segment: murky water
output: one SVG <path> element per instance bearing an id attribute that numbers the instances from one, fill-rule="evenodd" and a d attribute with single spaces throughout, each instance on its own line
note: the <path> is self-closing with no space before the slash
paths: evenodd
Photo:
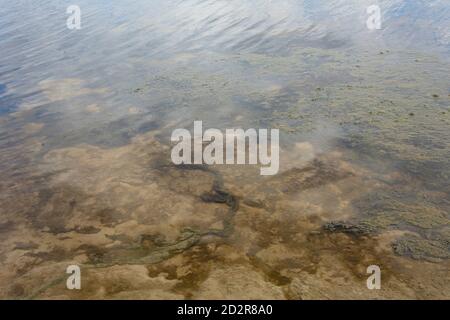
<path id="1" fill-rule="evenodd" d="M 450 223 L 450 2 L 381 0 L 382 30 L 369 30 L 366 25 L 368 1 L 335 0 L 324 3 L 306 0 L 199 1 L 80 1 L 82 30 L 69 30 L 66 25 L 68 1 L 0 1 L 0 298 L 246 298 L 250 299 L 369 298 L 450 298 Z M 205 128 L 280 128 L 280 173 L 271 177 L 260 177 L 258 167 L 246 165 L 216 166 L 174 166 L 170 159 L 170 135 L 175 128 L 192 129 L 194 120 L 202 120 Z M 81 265 L 83 290 L 66 290 L 66 267 L 72 264 Z M 382 270 L 382 290 L 366 289 L 366 267 L 377 264 Z"/>

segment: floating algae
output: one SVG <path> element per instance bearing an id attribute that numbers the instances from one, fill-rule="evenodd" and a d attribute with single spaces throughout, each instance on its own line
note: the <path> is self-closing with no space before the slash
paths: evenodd
<path id="1" fill-rule="evenodd" d="M 117 265 L 150 265 L 159 263 L 185 251 L 198 244 L 203 238 L 212 236 L 223 238 L 229 237 L 233 231 L 232 219 L 239 206 L 239 200 L 224 189 L 222 177 L 218 173 L 211 170 L 204 166 L 198 166 L 194 165 L 186 166 L 176 166 L 170 165 L 171 168 L 177 170 L 197 170 L 211 174 L 214 178 L 211 191 L 205 193 L 200 196 L 201 200 L 206 203 L 215 203 L 224 204 L 229 207 L 228 213 L 224 218 L 222 224 L 224 229 L 210 229 L 201 231 L 187 228 L 181 231 L 179 237 L 174 241 L 167 241 L 164 236 L 152 234 L 141 234 L 137 243 L 129 245 L 124 245 L 106 250 L 101 248 L 86 246 L 78 248 L 85 250 L 89 261 L 81 266 L 84 270 L 95 268 L 105 268 Z M 33 298 L 41 294 L 46 290 L 60 283 L 65 277 L 57 277 L 36 290 L 27 298 Z M 158 165 L 158 170 L 167 169 L 167 166 Z M 84 231 L 84 229 L 77 228 L 76 231 Z M 61 232 L 67 232 L 70 230 L 65 230 Z"/>
<path id="2" fill-rule="evenodd" d="M 440 197 L 432 194 L 419 194 L 400 184 L 395 183 L 386 186 L 382 189 L 376 190 L 367 195 L 360 198 L 353 203 L 359 212 L 358 216 L 354 217 L 349 221 L 337 221 L 324 224 L 324 229 L 331 232 L 340 232 L 355 235 L 362 235 L 379 234 L 391 230 L 398 230 L 411 231 L 417 233 L 414 237 L 408 236 L 395 240 L 392 246 L 396 254 L 420 259 L 437 261 L 433 258 L 448 259 L 450 252 L 448 234 L 445 233 L 449 225 L 448 214 L 439 207 L 447 207 L 448 203 Z"/>
<path id="3" fill-rule="evenodd" d="M 205 167 L 196 165 L 186 166 L 182 165 L 174 168 L 181 170 L 197 170 L 211 172 L 215 178 L 211 192 L 206 193 L 201 195 L 201 200 L 207 203 L 221 203 L 226 204 L 229 208 L 228 213 L 224 218 L 223 225 L 223 229 L 212 229 L 199 231 L 189 228 L 182 230 L 178 239 L 173 242 L 169 242 L 162 240 L 160 236 L 150 235 L 141 235 L 139 244 L 135 247 L 112 250 L 100 258 L 96 257 L 94 262 L 96 267 L 103 267 L 118 264 L 154 264 L 160 262 L 184 251 L 197 244 L 203 237 L 207 236 L 228 237 L 233 230 L 232 219 L 239 206 L 239 202 L 237 198 L 223 189 L 223 180 L 218 173 L 211 171 Z M 148 251 L 142 248 L 146 238 L 156 245 Z M 132 257 L 137 254 L 139 257 Z"/>
<path id="4" fill-rule="evenodd" d="M 438 262 L 444 259 L 450 259 L 450 243 L 447 238 L 447 240 L 430 240 L 421 238 L 416 236 L 409 235 L 401 238 L 396 241 L 392 244 L 393 249 L 397 254 L 410 257 L 415 259 L 422 260 L 426 260 L 432 262 Z"/>

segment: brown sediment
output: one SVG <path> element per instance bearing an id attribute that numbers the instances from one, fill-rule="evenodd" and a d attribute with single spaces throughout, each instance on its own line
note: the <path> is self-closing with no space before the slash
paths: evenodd
<path id="1" fill-rule="evenodd" d="M 7 272 L 2 274 L 1 281 L 12 281 L 2 296 L 37 298 L 63 297 L 90 298 L 147 298 L 154 297 L 213 298 L 306 298 L 349 297 L 349 288 L 357 287 L 352 297 L 413 297 L 421 291 L 412 282 L 412 274 L 399 267 L 402 263 L 389 249 L 381 248 L 376 234 L 357 233 L 358 239 L 352 235 L 355 226 L 333 224 L 335 229 L 321 227 L 331 220 L 346 218 L 354 214 L 351 204 L 359 197 L 362 190 L 372 190 L 375 184 L 364 179 L 363 171 L 340 160 L 338 154 L 320 156 L 298 168 L 288 168 L 279 175 L 271 178 L 257 177 L 243 185 L 237 183 L 220 168 L 200 166 L 175 166 L 164 160 L 160 152 L 168 149 L 148 135 L 136 138 L 132 144 L 114 149 L 104 149 L 87 145 L 53 151 L 47 154 L 39 167 L 49 178 L 27 202 L 32 206 L 23 212 L 26 223 L 11 215 L 4 225 L 9 235 L 2 247 Z M 80 264 L 88 288 L 79 292 L 67 292 L 64 288 L 64 265 Z M 381 266 L 387 291 L 376 294 L 365 289 L 366 267 L 373 263 Z M 337 291 L 332 293 L 321 291 L 331 283 Z M 139 269 L 139 279 L 126 273 Z M 247 286 L 245 293 L 238 289 L 238 282 Z M 34 245 L 17 245 L 17 237 L 22 237 L 21 242 Z M 106 276 L 111 272 L 117 276 Z"/>
<path id="2" fill-rule="evenodd" d="M 410 97 L 389 89 L 379 76 L 377 58 L 365 62 L 364 67 L 344 72 L 341 66 L 349 62 L 345 56 L 310 48 L 283 58 L 252 54 L 233 58 L 274 73 L 301 72 L 308 68 L 303 56 L 326 55 L 325 61 L 317 66 L 318 73 L 335 68 L 329 79 L 310 79 L 256 89 L 243 80 L 224 85 L 224 78 L 206 75 L 191 69 L 161 78 L 156 76 L 134 93 L 140 96 L 160 91 L 170 91 L 180 102 L 217 93 L 217 104 L 237 103 L 245 106 L 234 119 L 240 123 L 278 127 L 295 141 L 298 133 L 313 132 L 312 140 L 323 133 L 318 127 L 317 115 L 333 128 L 342 125 L 348 126 L 348 136 L 333 144 L 337 130 L 317 144 L 304 139 L 282 151 L 280 174 L 274 177 L 260 177 L 256 167 L 176 166 L 170 163 L 169 147 L 159 140 L 154 119 L 140 120 L 142 113 L 134 107 L 125 108 L 129 116 L 96 128 L 84 137 L 86 141 L 113 140 L 113 132 L 120 128 L 120 143 L 102 144 L 80 144 L 74 139 L 53 149 L 44 148 L 46 127 L 37 122 L 14 132 L 2 131 L 2 190 L 0 212 L 0 297 L 9 298 L 262 298 L 288 299 L 333 298 L 446 298 L 450 296 L 448 285 L 442 279 L 448 279 L 448 194 L 445 190 L 449 131 L 435 126 L 436 121 L 445 120 L 443 113 L 434 111 L 436 101 L 427 92 L 430 78 L 402 85 L 402 91 L 417 90 L 422 97 L 412 104 Z M 51 102 L 105 91 L 88 89 L 81 80 L 70 80 L 59 84 L 54 81 L 40 83 L 47 97 Z M 70 263 L 82 266 L 83 290 L 77 292 L 64 289 L 65 269 Z M 373 263 L 382 268 L 382 291 L 369 291 L 366 286 L 366 268 Z M 392 73 L 413 76 L 415 71 L 392 65 Z M 391 167 L 375 161 L 381 157 L 396 161 Z M 358 158 L 348 149 L 358 151 Z M 362 133 L 354 124 L 363 126 Z M 261 117 L 253 117 L 255 109 Z M 86 111 L 98 111 L 93 106 Z"/>

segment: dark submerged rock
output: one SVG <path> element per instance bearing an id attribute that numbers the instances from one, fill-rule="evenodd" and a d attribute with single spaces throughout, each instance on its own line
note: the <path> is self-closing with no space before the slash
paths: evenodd
<path id="1" fill-rule="evenodd" d="M 338 221 L 335 221 L 327 223 L 323 226 L 323 229 L 330 232 L 343 233 L 354 235 L 366 235 L 374 233 L 375 229 L 372 227 L 368 225 L 362 224 L 355 224 L 348 222 Z"/>

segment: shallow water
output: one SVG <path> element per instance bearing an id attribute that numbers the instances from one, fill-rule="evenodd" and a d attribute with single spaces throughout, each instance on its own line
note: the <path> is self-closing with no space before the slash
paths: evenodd
<path id="1" fill-rule="evenodd" d="M 68 1 L 0 1 L 0 269 L 0 298 L 273 298 L 277 299 L 340 298 L 449 298 L 450 210 L 450 7 L 447 1 L 379 1 L 382 12 L 382 30 L 370 30 L 366 26 L 368 1 L 334 0 L 321 5 L 315 1 L 207 1 L 129 1 L 125 4 L 106 1 L 78 1 L 82 14 L 82 30 L 66 29 Z M 202 120 L 205 128 L 280 128 L 280 174 L 262 178 L 256 166 L 174 166 L 170 160 L 170 135 L 175 128 L 192 129 L 194 120 Z M 66 267 L 73 263 L 83 267 L 83 291 L 65 290 Z M 379 264 L 383 277 L 382 290 L 366 289 L 366 267 Z"/>

